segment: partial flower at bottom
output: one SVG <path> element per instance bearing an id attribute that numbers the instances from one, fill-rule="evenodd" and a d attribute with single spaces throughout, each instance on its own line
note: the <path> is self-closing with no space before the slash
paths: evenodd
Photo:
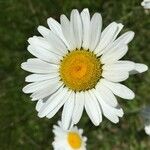
<path id="1" fill-rule="evenodd" d="M 119 60 L 128 52 L 128 43 L 134 38 L 134 31 L 128 31 L 118 37 L 119 34 L 123 27 L 122 23 L 111 22 L 102 32 L 102 18 L 100 13 L 96 13 L 92 16 L 90 16 L 89 10 L 85 9 L 80 13 L 75 9 L 71 11 L 70 20 L 64 15 L 61 15 L 59 23 L 52 18 L 48 18 L 47 22 L 50 29 L 39 25 L 38 30 L 42 36 L 33 36 L 27 41 L 29 42 L 28 51 L 37 58 L 28 59 L 27 62 L 22 63 L 21 67 L 25 70 L 34 73 L 26 77 L 26 82 L 31 82 L 22 89 L 26 93 L 32 93 L 30 97 L 32 101 L 37 101 L 36 109 L 39 117 L 43 117 L 52 118 L 58 111 L 63 106 L 62 119 L 62 124 L 64 129 L 68 129 L 71 124 L 77 124 L 81 117 L 84 109 L 85 109 L 89 117 L 95 126 L 98 126 L 102 121 L 102 114 L 107 118 L 114 123 L 119 122 L 119 117 L 122 117 L 124 113 L 122 109 L 118 104 L 116 96 L 129 100 L 134 98 L 135 94 L 127 87 L 120 83 L 128 78 L 130 74 L 141 73 L 148 69 L 147 65 L 137 63 L 127 60 Z"/>
<path id="2" fill-rule="evenodd" d="M 83 134 L 83 130 L 82 129 L 78 129 L 75 125 L 75 127 L 72 127 L 68 130 L 64 130 L 62 126 L 62 124 L 59 120 L 58 125 L 59 126 L 55 125 L 54 124 L 53 130 L 54 136 L 55 134 L 54 141 L 52 144 L 54 149 L 55 150 L 86 150 L 86 144 L 87 138 L 82 135 Z"/>

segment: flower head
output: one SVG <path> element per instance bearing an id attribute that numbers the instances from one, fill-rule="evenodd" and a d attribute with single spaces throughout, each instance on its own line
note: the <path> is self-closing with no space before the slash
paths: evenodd
<path id="1" fill-rule="evenodd" d="M 34 36 L 28 39 L 29 42 L 28 51 L 37 58 L 28 59 L 27 62 L 22 63 L 21 67 L 25 70 L 34 73 L 26 77 L 26 82 L 32 82 L 23 88 L 24 93 L 32 93 L 31 95 L 32 101 L 38 101 L 36 107 L 39 117 L 43 117 L 52 118 L 64 104 L 62 115 L 62 124 L 65 129 L 68 129 L 72 123 L 77 124 L 81 118 L 84 108 L 94 125 L 98 126 L 102 121 L 102 114 L 115 124 L 119 121 L 119 117 L 123 117 L 123 111 L 120 107 L 115 96 L 116 95 L 125 99 L 133 99 L 135 95 L 131 90 L 119 82 L 126 80 L 129 76 L 129 74 L 140 73 L 147 70 L 147 66 L 142 64 L 137 64 L 127 60 L 119 60 L 128 52 L 128 43 L 134 38 L 134 32 L 129 31 L 117 38 L 118 35 L 123 27 L 124 26 L 120 23 L 113 22 L 102 31 L 102 18 L 100 14 L 96 12 L 91 18 L 88 9 L 84 9 L 80 14 L 77 10 L 72 10 L 70 20 L 64 15 L 61 15 L 59 24 L 56 20 L 50 18 L 47 20 L 49 29 L 39 25 L 38 30 L 43 37 L 39 36 Z"/>
<path id="2" fill-rule="evenodd" d="M 150 0 L 142 0 L 144 1 L 140 4 L 145 8 L 143 9 L 150 9 Z"/>
<path id="3" fill-rule="evenodd" d="M 82 137 L 83 131 L 82 129 L 78 129 L 75 125 L 75 127 L 72 127 L 68 130 L 64 130 L 62 126 L 62 124 L 59 120 L 58 124 L 59 126 L 54 125 L 54 127 L 53 131 L 55 135 L 54 142 L 52 144 L 54 148 L 54 150 L 86 150 L 86 144 L 87 138 L 83 136 Z"/>

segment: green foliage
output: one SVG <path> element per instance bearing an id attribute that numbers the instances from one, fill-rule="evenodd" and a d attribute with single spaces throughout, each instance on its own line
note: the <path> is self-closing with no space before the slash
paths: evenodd
<path id="1" fill-rule="evenodd" d="M 74 8 L 81 10 L 86 7 L 88 7 L 92 13 L 97 11 L 102 13 L 104 27 L 110 22 L 115 21 L 123 23 L 125 27 L 122 32 L 129 30 L 135 31 L 135 37 L 129 47 L 129 52 L 126 57 L 126 59 L 131 59 L 136 62 L 145 63 L 150 66 L 150 37 L 149 39 L 150 31 L 150 14 L 146 14 L 144 10 L 140 5 L 141 1 L 139 0 L 73 0 L 75 1 L 67 0 L 0 0 L 0 150 L 52 150 L 51 143 L 53 140 L 52 125 L 55 124 L 60 117 L 61 111 L 51 120 L 45 119 L 39 119 L 35 110 L 35 103 L 30 101 L 29 95 L 23 95 L 22 88 L 25 84 L 24 77 L 28 74 L 19 67 L 21 63 L 31 56 L 26 49 L 27 45 L 27 39 L 32 36 L 39 34 L 36 29 L 39 24 L 46 25 L 46 20 L 49 16 L 59 20 L 59 16 L 63 13 L 69 16 L 71 10 Z M 136 97 L 133 101 L 119 100 L 119 102 L 125 110 L 125 116 L 121 119 L 119 124 L 115 125 L 105 119 L 99 127 L 94 127 L 91 123 L 86 115 L 83 116 L 78 126 L 84 128 L 85 134 L 88 138 L 88 150 L 146 150 L 150 149 L 149 137 L 145 135 L 144 131 L 140 130 L 143 126 L 137 112 L 142 107 L 150 103 L 150 71 L 141 75 L 132 76 L 125 84 L 135 91 Z"/>

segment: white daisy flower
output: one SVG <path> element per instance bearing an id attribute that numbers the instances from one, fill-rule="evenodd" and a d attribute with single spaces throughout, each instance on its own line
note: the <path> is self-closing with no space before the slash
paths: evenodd
<path id="1" fill-rule="evenodd" d="M 59 120 L 58 124 L 59 126 L 54 125 L 53 133 L 55 134 L 54 142 L 52 143 L 54 150 L 86 150 L 86 144 L 87 138 L 81 135 L 83 134 L 83 129 L 79 129 L 75 126 L 76 127 L 72 127 L 68 130 L 64 130 L 62 126 L 62 124 Z"/>
<path id="2" fill-rule="evenodd" d="M 142 110 L 141 114 L 144 121 L 144 129 L 146 134 L 149 135 L 150 135 L 150 107 L 146 107 Z"/>
<path id="3" fill-rule="evenodd" d="M 140 4 L 145 8 L 143 9 L 150 9 L 150 0 L 142 0 L 144 1 Z"/>
<path id="4" fill-rule="evenodd" d="M 23 88 L 24 93 L 32 93 L 31 95 L 32 101 L 38 101 L 36 107 L 39 117 L 43 117 L 52 118 L 64 104 L 62 115 L 62 123 L 65 129 L 68 129 L 71 123 L 76 124 L 78 123 L 82 115 L 84 108 L 94 125 L 98 126 L 102 121 L 102 114 L 115 124 L 119 121 L 119 117 L 123 117 L 123 110 L 120 108 L 115 95 L 125 99 L 133 99 L 135 95 L 129 88 L 120 83 L 128 78 L 130 73 L 140 73 L 147 70 L 147 66 L 142 64 L 137 64 L 127 60 L 119 60 L 128 52 L 128 43 L 134 38 L 134 32 L 129 31 L 117 38 L 119 33 L 123 27 L 123 25 L 119 23 L 113 22 L 109 25 L 101 32 L 102 28 L 102 18 L 100 14 L 96 12 L 91 18 L 88 9 L 84 9 L 80 14 L 77 10 L 72 10 L 70 20 L 64 15 L 61 15 L 60 20 L 60 24 L 55 20 L 51 18 L 47 19 L 49 29 L 39 25 L 38 30 L 43 37 L 39 36 L 33 36 L 27 41 L 29 42 L 28 51 L 36 57 L 27 60 L 27 62 L 22 63 L 21 67 L 25 70 L 34 73 L 26 77 L 26 82 L 32 82 Z"/>

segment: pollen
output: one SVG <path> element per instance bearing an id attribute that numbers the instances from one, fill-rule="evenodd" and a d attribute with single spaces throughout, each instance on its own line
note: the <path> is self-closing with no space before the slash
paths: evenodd
<path id="1" fill-rule="evenodd" d="M 69 52 L 62 60 L 60 66 L 60 76 L 65 86 L 74 91 L 85 91 L 94 88 L 101 77 L 102 72 L 102 68 L 100 60 L 96 56 L 94 53 L 86 50 L 74 50 L 76 51 Z"/>
<path id="2" fill-rule="evenodd" d="M 71 147 L 71 148 L 75 149 L 79 149 L 80 148 L 82 144 L 82 140 L 78 133 L 74 132 L 69 132 L 68 135 L 68 142 Z"/>

